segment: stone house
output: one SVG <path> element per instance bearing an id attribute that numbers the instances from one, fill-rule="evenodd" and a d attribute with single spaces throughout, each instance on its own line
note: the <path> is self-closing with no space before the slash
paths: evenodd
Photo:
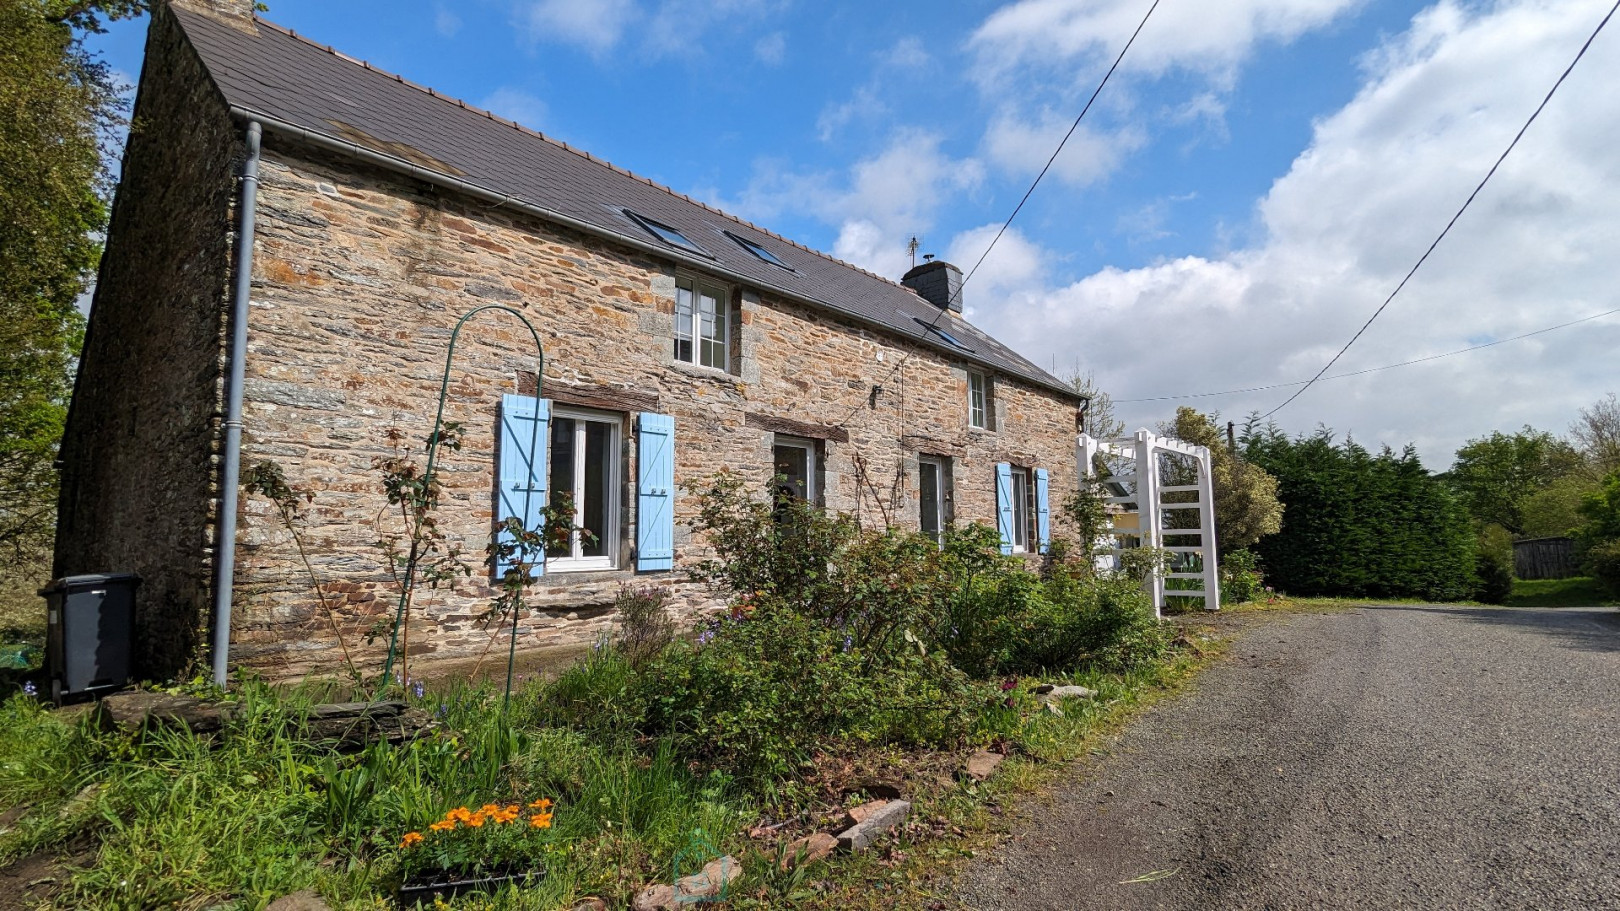
<path id="1" fill-rule="evenodd" d="M 689 527 L 698 499 L 687 487 L 728 468 L 764 490 L 781 473 L 795 494 L 868 522 L 936 531 L 950 521 L 997 523 L 1007 552 L 1037 553 L 1051 532 L 1055 502 L 1076 484 L 1075 438 L 1082 402 L 1068 386 L 962 319 L 959 270 L 927 261 L 897 283 L 821 254 L 558 142 L 253 17 L 248 0 L 174 0 L 153 10 L 137 103 L 61 460 L 63 481 L 55 572 L 138 571 L 138 653 L 144 675 L 162 678 L 194 667 L 213 645 L 216 673 L 229 661 L 280 677 L 337 669 L 337 630 L 367 663 L 383 648 L 362 633 L 391 618 L 395 588 L 377 540 L 400 527 L 384 496 L 377 462 L 408 450 L 420 458 L 445 379 L 445 417 L 464 427 L 463 447 L 440 458 L 441 529 L 476 562 L 506 514 L 534 521 L 543 502 L 569 494 L 581 533 L 550 553 L 518 631 L 520 649 L 542 655 L 580 650 L 605 632 L 621 585 L 661 586 L 687 619 L 714 600 L 683 572 L 703 551 Z M 493 635 L 480 619 L 495 592 L 489 569 L 420 595 L 409 634 L 412 659 L 475 659 Z M 298 520 L 309 566 L 268 500 L 237 491 L 239 474 L 271 461 L 294 487 L 311 495 Z M 331 617 L 315 598 L 310 572 L 342 597 Z M 495 304 L 463 325 L 447 379 L 446 349 L 462 315 Z M 516 313 L 529 320 L 545 350 L 537 398 L 535 341 Z"/>

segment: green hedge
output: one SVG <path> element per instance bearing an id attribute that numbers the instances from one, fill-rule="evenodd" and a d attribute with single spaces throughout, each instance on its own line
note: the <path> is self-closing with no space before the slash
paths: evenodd
<path id="1" fill-rule="evenodd" d="M 1281 591 L 1303 596 L 1414 598 L 1439 601 L 1465 600 L 1473 596 L 1477 588 L 1475 538 L 1468 514 L 1447 487 L 1423 467 L 1411 445 L 1398 454 L 1387 447 L 1375 454 L 1349 440 L 1337 444 L 1328 430 L 1292 439 L 1273 425 L 1245 433 L 1245 456 L 1278 479 L 1285 511 L 1281 530 L 1254 545 L 1270 582 Z"/>

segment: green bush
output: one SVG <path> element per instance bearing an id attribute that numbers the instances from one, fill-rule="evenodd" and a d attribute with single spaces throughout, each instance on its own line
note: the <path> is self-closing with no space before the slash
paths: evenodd
<path id="1" fill-rule="evenodd" d="M 1236 549 L 1221 555 L 1221 602 L 1227 604 L 1247 603 L 1260 594 L 1264 587 L 1264 578 L 1259 569 L 1259 559 L 1252 551 L 1245 549 Z"/>
<path id="2" fill-rule="evenodd" d="M 1620 538 L 1593 545 L 1586 550 L 1585 561 L 1587 569 L 1613 596 L 1620 597 Z"/>
<path id="3" fill-rule="evenodd" d="M 1500 525 L 1488 524 L 1481 527 L 1478 536 L 1476 563 L 1476 585 L 1474 599 L 1487 604 L 1504 604 L 1512 594 L 1514 565 L 1513 536 Z"/>
<path id="4" fill-rule="evenodd" d="M 884 654 L 863 653 L 850 634 L 780 605 L 754 603 L 746 613 L 740 610 L 707 626 L 696 643 L 674 647 L 650 667 L 642 680 L 648 733 L 670 737 L 684 756 L 749 777 L 775 778 L 787 775 L 816 748 L 851 741 L 866 743 L 949 744 L 963 737 L 970 725 L 974 688 L 940 653 L 929 654 L 916 638 Z"/>

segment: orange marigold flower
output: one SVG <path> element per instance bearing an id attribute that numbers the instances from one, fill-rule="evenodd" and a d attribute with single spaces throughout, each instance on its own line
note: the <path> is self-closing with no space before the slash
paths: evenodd
<path id="1" fill-rule="evenodd" d="M 534 801 L 529 804 L 529 808 L 536 809 L 543 811 L 549 810 L 553 804 L 551 800 L 542 798 Z"/>
<path id="2" fill-rule="evenodd" d="M 530 821 L 530 825 L 535 828 L 541 829 L 550 828 L 552 825 L 553 814 L 549 813 L 540 813 L 531 817 Z"/>
<path id="3" fill-rule="evenodd" d="M 405 834 L 401 844 L 401 849 L 408 849 L 420 843 L 424 840 L 424 836 L 418 832 L 413 831 Z"/>
<path id="4" fill-rule="evenodd" d="M 434 823 L 429 826 L 430 831 L 438 832 L 447 831 L 453 831 L 456 827 L 456 823 L 452 820 L 443 820 Z"/>
<path id="5" fill-rule="evenodd" d="M 447 821 L 458 822 L 469 822 L 472 815 L 466 807 L 458 807 L 448 812 L 445 818 Z"/>
<path id="6" fill-rule="evenodd" d="M 486 815 L 491 815 L 499 811 L 500 807 L 491 803 L 487 803 L 480 808 L 479 812 Z"/>
<path id="7" fill-rule="evenodd" d="M 486 820 L 485 816 L 482 812 L 473 814 L 466 822 L 467 825 L 474 828 L 482 827 Z"/>

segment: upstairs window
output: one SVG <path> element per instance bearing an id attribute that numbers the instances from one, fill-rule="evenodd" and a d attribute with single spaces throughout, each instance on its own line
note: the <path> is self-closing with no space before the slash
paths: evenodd
<path id="1" fill-rule="evenodd" d="M 729 295 L 726 289 L 722 286 L 686 277 L 677 278 L 677 293 L 673 353 L 676 360 L 722 370 L 729 370 L 729 340 L 730 336 Z"/>
<path id="2" fill-rule="evenodd" d="M 638 214 L 626 209 L 623 213 L 644 229 L 665 243 L 699 255 L 712 258 L 710 254 L 685 236 L 678 229 Z"/>
<path id="3" fill-rule="evenodd" d="M 990 378 L 985 373 L 971 370 L 968 373 L 968 397 L 969 425 L 974 428 L 991 429 L 992 405 Z"/>
<path id="4" fill-rule="evenodd" d="M 744 249 L 763 261 L 790 271 L 795 271 L 790 266 L 761 245 L 731 232 L 726 230 L 725 235 Z"/>

